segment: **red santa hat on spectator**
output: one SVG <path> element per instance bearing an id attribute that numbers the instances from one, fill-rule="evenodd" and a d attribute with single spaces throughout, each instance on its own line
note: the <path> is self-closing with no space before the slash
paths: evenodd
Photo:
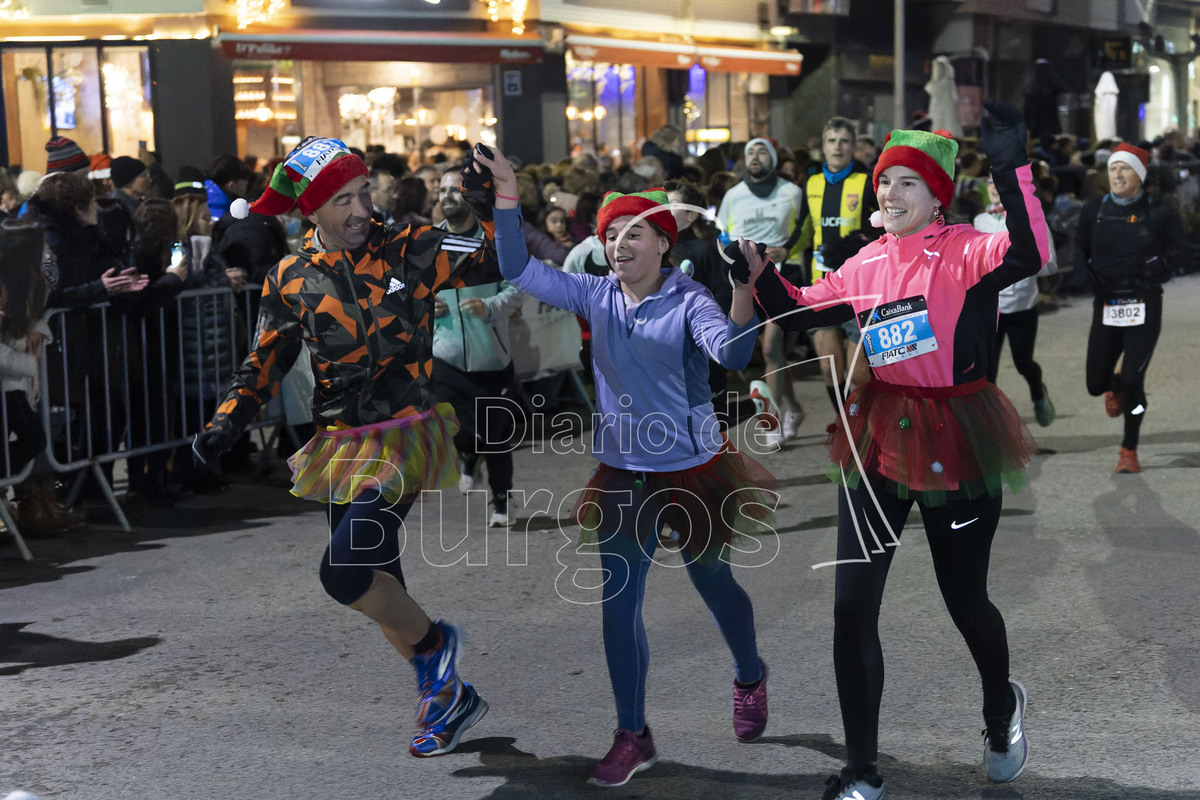
<path id="1" fill-rule="evenodd" d="M 89 156 L 89 162 L 90 170 L 87 176 L 93 180 L 101 180 L 111 178 L 111 172 L 112 158 L 106 154 L 101 153 Z"/>
<path id="2" fill-rule="evenodd" d="M 1149 153 L 1144 149 L 1122 143 L 1114 148 L 1106 163 L 1110 165 L 1116 162 L 1124 163 L 1131 167 L 1138 176 L 1139 180 L 1144 182 L 1146 178 L 1149 164 Z"/>

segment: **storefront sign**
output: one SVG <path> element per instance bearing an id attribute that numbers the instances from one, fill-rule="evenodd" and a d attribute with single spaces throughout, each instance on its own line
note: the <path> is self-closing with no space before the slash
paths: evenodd
<path id="1" fill-rule="evenodd" d="M 402 33 L 332 30 L 295 30 L 285 32 L 266 34 L 221 34 L 220 41 L 224 54 L 232 59 L 339 61 L 394 61 L 456 63 L 533 64 L 542 62 L 544 56 L 543 43 L 537 38 L 506 38 L 493 35 Z"/>
<path id="2" fill-rule="evenodd" d="M 397 12 L 435 12 L 443 16 L 448 12 L 466 12 L 470 10 L 473 0 L 440 0 L 435 5 L 426 0 L 291 0 L 290 4 L 297 8 L 328 9 L 348 11 Z"/>
<path id="3" fill-rule="evenodd" d="M 522 93 L 521 80 L 521 73 L 517 70 L 507 70 L 503 72 L 503 92 L 505 96 L 520 96 Z"/>
<path id="4" fill-rule="evenodd" d="M 566 40 L 573 58 L 580 61 L 685 69 L 697 64 L 711 71 L 796 76 L 800 74 L 803 56 L 795 51 L 763 50 L 747 47 L 713 46 L 636 41 L 613 38 L 569 35 Z"/>

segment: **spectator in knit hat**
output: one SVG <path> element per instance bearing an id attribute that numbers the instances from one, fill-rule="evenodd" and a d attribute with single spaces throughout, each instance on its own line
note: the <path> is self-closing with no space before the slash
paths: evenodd
<path id="1" fill-rule="evenodd" d="M 57 137 L 49 140 L 45 146 L 47 153 L 47 165 L 46 174 L 58 172 L 69 172 L 88 169 L 90 165 L 89 160 L 77 143 L 66 137 Z"/>
<path id="2" fill-rule="evenodd" d="M 148 170 L 141 160 L 127 156 L 121 156 L 113 159 L 110 171 L 113 189 L 108 196 L 121 201 L 131 216 L 141 204 L 151 187 L 151 181 Z"/>
<path id="3" fill-rule="evenodd" d="M 770 257 L 778 270 L 798 284 L 802 282 L 803 251 L 811 244 L 811 235 L 805 237 L 803 189 L 778 174 L 778 150 L 774 140 L 758 137 L 746 143 L 743 153 L 746 168 L 743 180 L 730 188 L 721 200 L 717 213 L 717 225 L 730 240 L 742 237 L 767 245 Z M 797 437 L 805 414 L 795 395 L 792 373 L 788 371 L 783 335 L 778 326 L 767 326 L 762 331 L 761 340 L 765 369 L 763 379 L 751 386 L 751 395 L 763 404 L 764 409 L 761 420 L 766 428 L 761 439 L 765 446 L 781 446 L 785 440 Z"/>

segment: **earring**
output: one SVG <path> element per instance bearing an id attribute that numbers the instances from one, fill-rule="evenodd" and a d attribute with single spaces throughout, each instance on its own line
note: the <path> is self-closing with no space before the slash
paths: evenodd
<path id="1" fill-rule="evenodd" d="M 946 222 L 941 205 L 935 206 L 934 217 L 935 222 L 939 225 L 944 225 Z"/>

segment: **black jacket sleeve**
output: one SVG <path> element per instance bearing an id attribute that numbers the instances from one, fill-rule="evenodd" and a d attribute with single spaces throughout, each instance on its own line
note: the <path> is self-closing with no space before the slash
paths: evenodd
<path id="1" fill-rule="evenodd" d="M 787 290 L 789 283 L 781 277 L 772 264 L 768 265 L 755 283 L 755 301 L 763 315 L 786 332 L 798 331 L 839 325 L 854 318 L 853 308 L 848 304 L 842 304 L 818 310 L 803 306 L 790 296 Z"/>
<path id="2" fill-rule="evenodd" d="M 1043 262 L 1037 246 L 1033 225 L 1045 226 L 1044 217 L 1039 213 L 1036 219 L 1030 217 L 1020 181 L 1020 171 L 1025 170 L 1033 180 L 1028 164 L 1018 168 L 1000 169 L 992 168 L 992 178 L 1005 210 L 1005 218 L 1009 239 L 1009 246 L 1000 265 L 985 276 L 979 283 L 988 285 L 997 292 L 1024 278 L 1036 275 L 1041 269 Z"/>

